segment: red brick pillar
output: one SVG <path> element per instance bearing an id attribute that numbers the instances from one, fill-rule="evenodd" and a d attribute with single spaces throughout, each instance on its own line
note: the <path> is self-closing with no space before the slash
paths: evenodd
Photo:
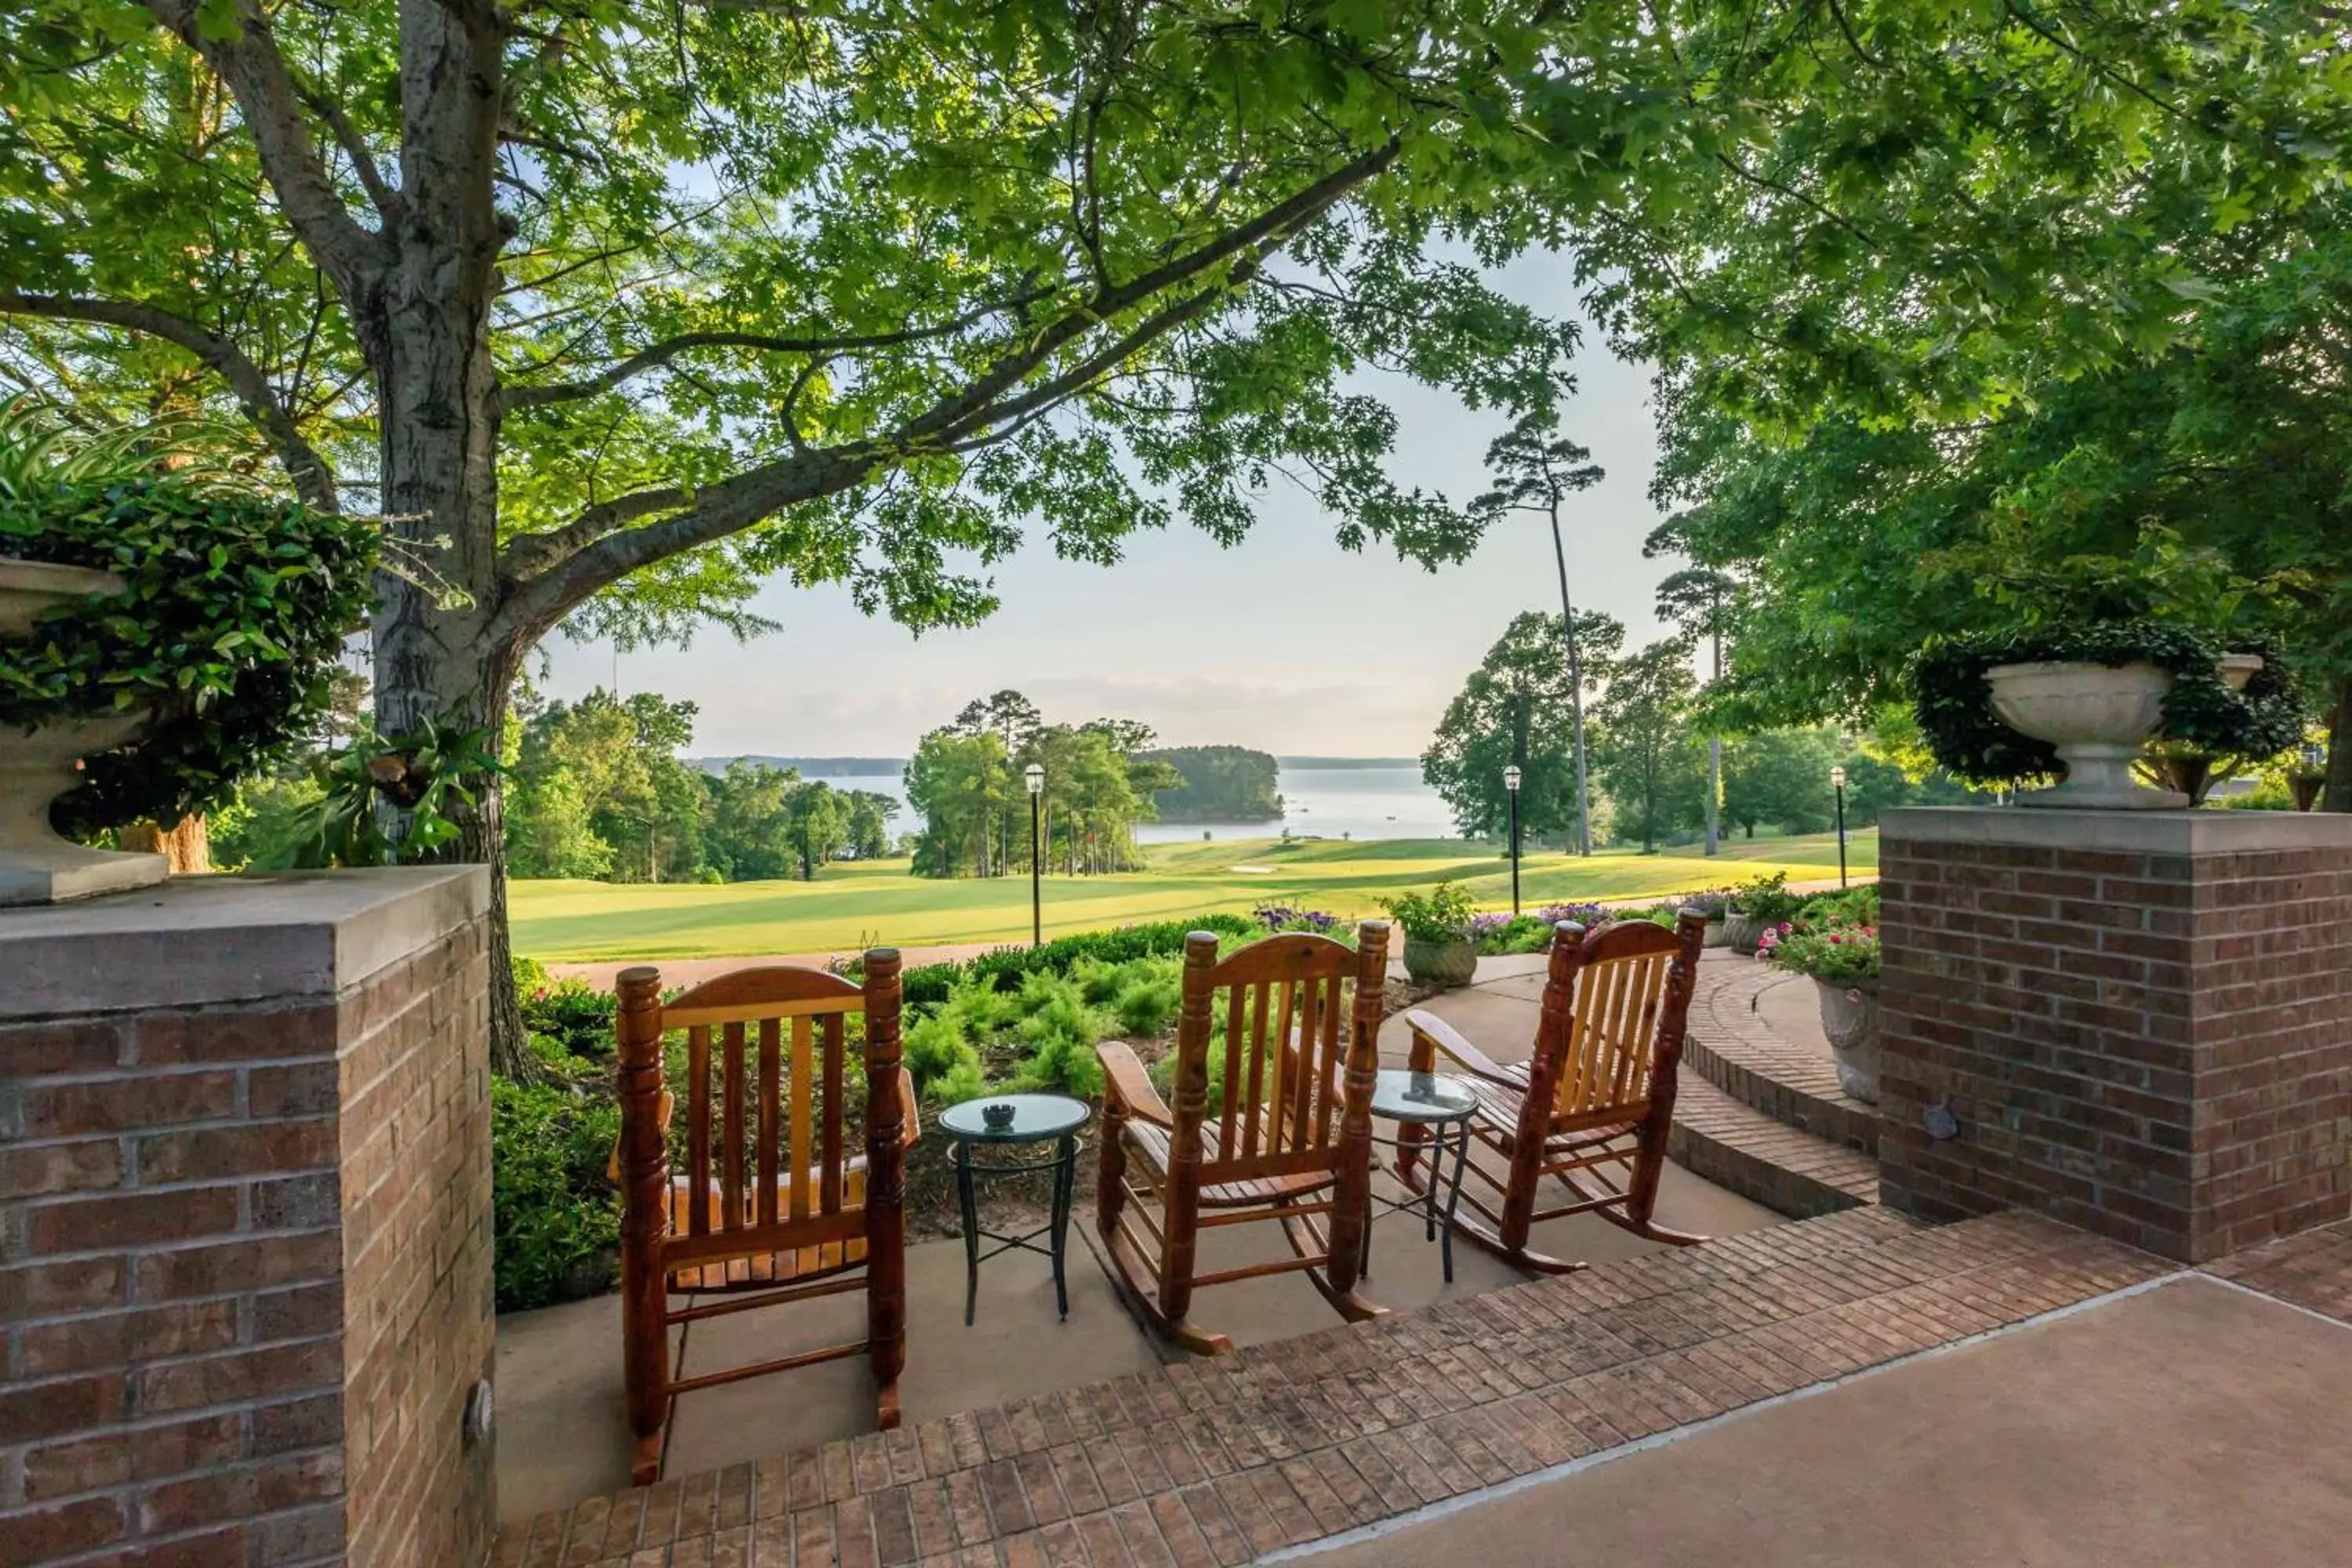
<path id="1" fill-rule="evenodd" d="M 1880 1144 L 1883 1202 L 1935 1219 L 2024 1206 L 2174 1258 L 2196 1262 L 2352 1214 L 2352 816 L 2212 810 L 2150 813 L 2009 808 L 1911 809 L 1887 814 L 1881 829 L 1884 1048 Z"/>
<path id="2" fill-rule="evenodd" d="M 482 1561 L 494 1518 L 489 1443 L 467 1428 L 467 1399 L 492 1369 L 484 873 L 458 868 L 258 879 L 196 878 L 71 907 L 0 910 L 0 1540 L 7 1568 L 83 1560 L 183 1568 L 341 1563 L 465 1568 Z"/>

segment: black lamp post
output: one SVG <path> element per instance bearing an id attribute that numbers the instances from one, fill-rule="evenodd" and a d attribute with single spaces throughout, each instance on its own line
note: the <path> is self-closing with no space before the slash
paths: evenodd
<path id="1" fill-rule="evenodd" d="M 1848 882 L 1845 817 L 1843 795 L 1847 774 L 1841 764 L 1831 769 L 1831 778 L 1835 794 L 1836 808 L 1836 826 L 1838 844 L 1841 889 L 1846 888 Z"/>
<path id="2" fill-rule="evenodd" d="M 1024 775 L 1032 808 L 1033 946 L 1042 945 L 1042 793 L 1045 773 L 1041 764 L 1033 763 L 1024 767 Z"/>
<path id="3" fill-rule="evenodd" d="M 1519 915 L 1521 903 L 1519 870 L 1520 853 L 1519 790 L 1522 779 L 1522 770 L 1515 764 L 1507 766 L 1503 771 L 1508 804 L 1512 897 L 1512 911 L 1515 919 Z"/>

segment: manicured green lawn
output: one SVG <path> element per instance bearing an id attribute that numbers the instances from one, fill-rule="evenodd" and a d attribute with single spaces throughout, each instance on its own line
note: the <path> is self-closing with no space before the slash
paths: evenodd
<path id="1" fill-rule="evenodd" d="M 509 889 L 516 952 L 549 962 L 832 952 L 883 942 L 906 947 L 1026 941 L 1031 927 L 1028 879 L 935 880 L 913 878 L 902 859 L 829 867 L 816 881 L 650 886 L 574 881 L 516 881 Z M 1046 879 L 1043 890 L 1047 935 L 1281 902 L 1352 916 L 1378 915 L 1377 899 L 1452 877 L 1464 882 L 1482 908 L 1509 908 L 1508 864 L 1492 847 L 1456 840 L 1301 841 L 1287 846 L 1271 839 L 1153 846 L 1149 870 L 1114 876 Z M 1782 868 L 1797 881 L 1835 878 L 1838 859 L 1832 836 L 1727 842 L 1713 861 L 1690 849 L 1648 857 L 1618 849 L 1580 861 L 1549 851 L 1522 860 L 1522 907 L 1531 911 L 1548 902 L 1640 897 L 1699 890 Z M 1875 872 L 1875 832 L 1862 832 L 1849 841 L 1849 865 L 1856 876 Z"/>

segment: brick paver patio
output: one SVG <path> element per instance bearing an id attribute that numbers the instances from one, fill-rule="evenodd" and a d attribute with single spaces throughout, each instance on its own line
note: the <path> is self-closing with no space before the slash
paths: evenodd
<path id="1" fill-rule="evenodd" d="M 2004 1214 L 1932 1230 L 1872 1207 L 1501 1289 L 1356 1328 L 1339 1327 L 1215 1361 L 1202 1361 L 599 1499 L 508 1531 L 495 1560 L 502 1568 L 719 1568 L 889 1564 L 1236 1564 L 2172 1273 L 2166 1262 L 2032 1216 Z"/>

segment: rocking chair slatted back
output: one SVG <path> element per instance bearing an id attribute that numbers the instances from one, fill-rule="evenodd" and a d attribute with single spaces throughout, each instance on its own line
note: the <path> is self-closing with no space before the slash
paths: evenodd
<path id="1" fill-rule="evenodd" d="M 1203 1165 L 1204 1184 L 1296 1173 L 1327 1162 L 1339 1136 L 1350 1019 L 1349 986 L 1360 963 L 1357 953 L 1337 941 L 1307 933 L 1283 933 L 1253 944 L 1219 965 L 1213 962 L 1215 939 L 1196 934 L 1187 950 L 1186 1002 L 1179 1030 L 1180 1066 L 1200 1058 L 1204 1089 L 1208 1058 L 1216 1057 L 1223 1086 L 1214 1142 L 1219 1157 Z M 1215 1039 L 1213 1023 L 1218 991 L 1225 992 L 1223 1038 Z M 1177 1103 L 1180 1136 L 1193 1132 L 1184 1125 L 1186 1096 L 1180 1092 Z"/>
<path id="2" fill-rule="evenodd" d="M 823 973 L 777 969 L 724 976 L 730 994 L 721 1002 L 706 1002 L 698 988 L 663 1011 L 665 1026 L 682 1015 L 709 1019 L 686 1027 L 686 1169 L 678 1173 L 713 1195 L 713 1202 L 691 1205 L 686 1232 L 691 1237 L 738 1236 L 840 1214 L 856 1183 L 845 1139 L 845 1059 L 848 1053 L 846 1018 L 865 1006 L 859 988 Z M 807 996 L 807 979 L 778 980 L 774 1000 L 761 1002 L 740 984 L 749 974 L 814 977 L 847 989 Z"/>
<path id="3" fill-rule="evenodd" d="M 1551 980 L 1546 990 L 1527 1112 L 1559 1130 L 1641 1119 L 1648 1110 L 1674 966 L 1685 945 L 1682 935 L 1645 921 L 1614 922 L 1594 931 L 1556 955 Z"/>

